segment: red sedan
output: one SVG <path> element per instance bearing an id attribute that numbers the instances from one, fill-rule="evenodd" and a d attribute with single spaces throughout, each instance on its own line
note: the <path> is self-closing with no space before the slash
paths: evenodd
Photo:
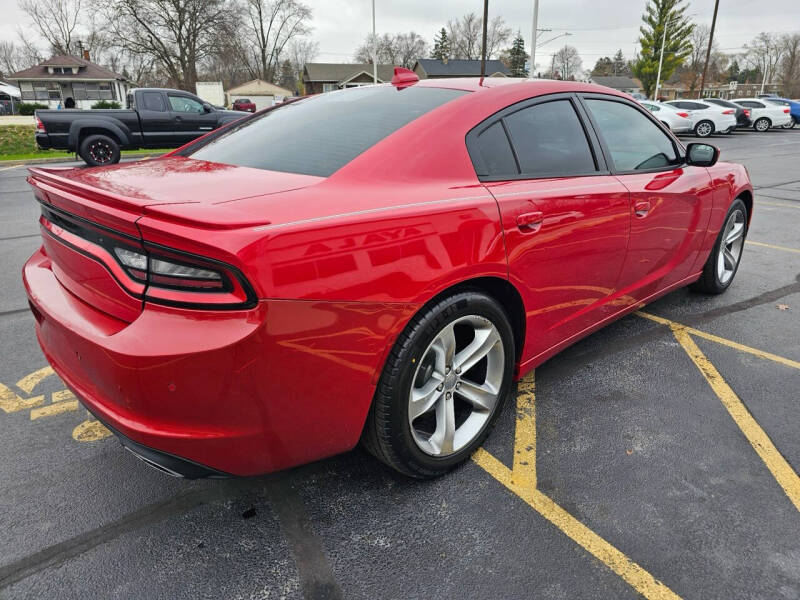
<path id="1" fill-rule="evenodd" d="M 29 180 L 40 206 L 43 244 L 23 268 L 38 338 L 49 362 L 90 411 L 142 459 L 169 472 L 189 477 L 261 474 L 345 452 L 361 441 L 380 460 L 413 477 L 435 477 L 466 459 L 485 438 L 515 380 L 578 339 L 670 291 L 689 285 L 704 293 L 723 293 L 736 275 L 753 207 L 753 190 L 742 165 L 717 163 L 718 150 L 704 143 L 684 147 L 643 108 L 623 94 L 586 83 L 500 79 L 419 80 L 404 71 L 390 84 L 344 90 L 298 100 L 218 130 L 159 160 L 85 169 L 31 169 Z"/>

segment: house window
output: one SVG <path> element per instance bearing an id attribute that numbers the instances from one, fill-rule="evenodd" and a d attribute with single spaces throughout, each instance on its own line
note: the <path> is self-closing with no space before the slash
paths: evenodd
<path id="1" fill-rule="evenodd" d="M 336 84 L 332 83 L 323 83 L 323 92 L 327 92 L 336 90 L 337 88 Z"/>
<path id="2" fill-rule="evenodd" d="M 34 81 L 32 82 L 20 82 L 20 87 L 23 100 L 34 101 L 61 100 L 61 91 L 58 82 L 46 81 Z"/>
<path id="3" fill-rule="evenodd" d="M 114 88 L 110 82 L 73 82 L 73 95 L 76 100 L 115 100 L 116 96 L 114 92 Z"/>

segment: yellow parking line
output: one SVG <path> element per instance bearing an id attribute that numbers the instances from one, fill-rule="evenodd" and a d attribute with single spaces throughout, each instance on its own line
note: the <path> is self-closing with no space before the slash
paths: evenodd
<path id="1" fill-rule="evenodd" d="M 686 328 L 674 325 L 670 326 L 674 336 L 692 360 L 747 439 L 799 512 L 800 510 L 800 478 L 777 449 L 770 438 L 753 417 L 736 394 L 725 381 L 717 370 L 694 342 Z"/>
<path id="2" fill-rule="evenodd" d="M 778 207 L 789 208 L 800 209 L 800 203 L 794 204 L 787 204 L 781 203 L 771 202 L 760 200 L 756 200 L 756 206 L 763 205 Z"/>
<path id="3" fill-rule="evenodd" d="M 772 249 L 790 252 L 795 253 L 800 253 L 800 249 L 798 249 L 770 244 L 748 240 L 744 243 L 751 245 L 766 247 Z"/>
<path id="4" fill-rule="evenodd" d="M 536 465 L 535 461 L 536 441 L 534 377 L 533 373 L 518 383 L 520 392 L 517 397 L 517 414 L 515 432 L 513 471 L 481 447 L 471 456 L 474 462 L 554 525 L 571 539 L 616 573 L 639 593 L 649 599 L 678 599 L 679 597 L 666 586 L 612 545 L 575 518 L 542 492 L 536 489 Z"/>
<path id="5" fill-rule="evenodd" d="M 641 311 L 636 311 L 636 315 L 669 327 L 678 326 L 682 328 L 690 334 L 730 347 L 739 351 L 751 354 L 758 357 L 776 362 L 795 369 L 800 369 L 800 362 L 741 344 L 694 328 L 689 327 L 662 317 Z"/>
<path id="6" fill-rule="evenodd" d="M 49 366 L 47 366 L 25 376 L 16 383 L 17 387 L 29 394 L 31 393 L 38 383 L 47 377 L 54 374 L 53 369 Z"/>
<path id="7" fill-rule="evenodd" d="M 44 417 L 52 416 L 66 412 L 78 410 L 79 406 L 78 400 L 73 400 L 71 401 L 64 401 L 37 408 L 32 409 L 30 415 L 30 420 L 35 420 Z"/>
<path id="8" fill-rule="evenodd" d="M 14 169 L 22 166 L 24 165 L 12 165 L 14 166 L 0 167 L 0 171 L 4 171 Z"/>

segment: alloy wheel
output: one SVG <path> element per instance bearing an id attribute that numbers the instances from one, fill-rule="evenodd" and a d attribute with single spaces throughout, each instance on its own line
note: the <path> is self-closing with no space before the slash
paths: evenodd
<path id="1" fill-rule="evenodd" d="M 492 416 L 499 402 L 506 359 L 500 332 L 489 319 L 476 315 L 468 315 L 450 322 L 441 329 L 423 354 L 415 371 L 408 400 L 408 418 L 413 438 L 418 448 L 427 454 L 438 457 L 451 455 L 468 445 L 479 435 Z"/>
<path id="2" fill-rule="evenodd" d="M 713 128 L 711 124 L 706 122 L 702 122 L 697 126 L 696 131 L 697 135 L 701 137 L 705 137 L 709 136 L 713 132 Z"/>
<path id="3" fill-rule="evenodd" d="M 104 163 L 110 161 L 113 154 L 112 150 L 109 144 L 99 141 L 92 143 L 89 147 L 89 154 L 93 160 L 99 163 Z"/>
<path id="4" fill-rule="evenodd" d="M 718 252 L 717 263 L 717 275 L 720 283 L 723 285 L 727 284 L 733 277 L 742 254 L 745 234 L 745 216 L 742 210 L 736 209 L 729 217 L 724 228 Z"/>
<path id="5" fill-rule="evenodd" d="M 769 121 L 766 119 L 760 119 L 756 121 L 755 125 L 755 129 L 760 132 L 764 132 L 768 130 L 769 128 Z"/>

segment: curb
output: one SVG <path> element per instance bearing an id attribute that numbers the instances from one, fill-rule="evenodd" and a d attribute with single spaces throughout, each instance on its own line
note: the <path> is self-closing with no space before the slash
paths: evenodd
<path id="1" fill-rule="evenodd" d="M 55 163 L 74 162 L 76 159 L 69 157 L 45 157 L 41 158 L 37 158 L 12 160 L 0 160 L 0 167 L 33 164 Z M 162 156 L 167 153 L 126 154 L 122 153 L 121 159 L 130 158 L 136 158 L 140 159 L 149 158 L 153 158 Z M 78 158 L 77 160 L 82 160 Z"/>

